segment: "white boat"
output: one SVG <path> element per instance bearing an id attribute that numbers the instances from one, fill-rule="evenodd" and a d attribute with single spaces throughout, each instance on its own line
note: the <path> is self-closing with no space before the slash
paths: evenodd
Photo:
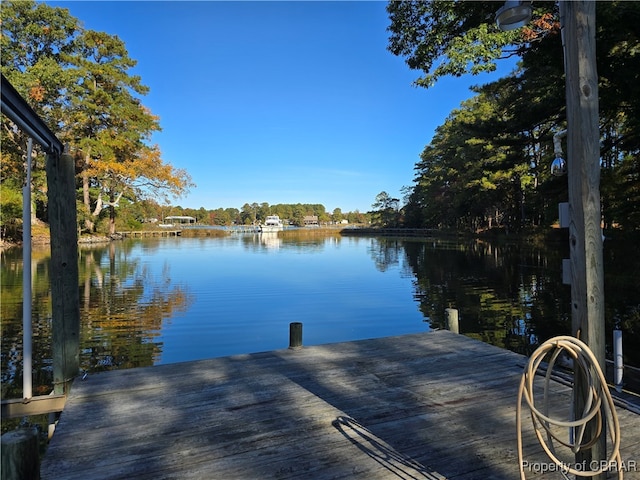
<path id="1" fill-rule="evenodd" d="M 260 227 L 261 232 L 276 232 L 284 230 L 283 224 L 278 215 L 268 215 L 265 220 L 264 224 L 261 224 Z"/>

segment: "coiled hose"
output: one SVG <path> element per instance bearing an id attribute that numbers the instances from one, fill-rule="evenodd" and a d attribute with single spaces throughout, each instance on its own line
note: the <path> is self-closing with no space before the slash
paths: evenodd
<path id="1" fill-rule="evenodd" d="M 619 452 L 620 442 L 620 427 L 613 400 L 602 371 L 595 356 L 586 344 L 578 339 L 570 336 L 558 336 L 544 342 L 531 356 L 526 366 L 520 382 L 516 415 L 518 457 L 521 480 L 525 480 L 522 438 L 522 398 L 524 398 L 530 410 L 535 433 L 541 446 L 547 455 L 556 465 L 557 471 L 582 477 L 592 477 L 610 470 L 613 466 L 617 466 L 619 479 L 623 478 L 621 457 Z M 553 368 L 559 356 L 563 351 L 574 361 L 574 371 L 584 371 L 586 396 L 582 416 L 569 421 L 557 420 L 549 417 L 549 387 Z M 589 449 L 597 442 L 605 423 L 611 439 L 612 449 L 606 462 L 597 462 L 598 469 L 578 469 L 562 461 L 556 456 L 553 441 L 568 447 L 575 453 L 581 450 Z M 543 394 L 543 412 L 536 407 L 534 397 L 534 378 L 544 358 L 550 354 L 545 376 Z M 552 431 L 552 427 L 569 428 L 574 430 L 574 441 L 563 441 Z M 583 441 L 586 426 L 593 418 L 597 423 L 596 433 L 591 440 Z M 546 440 L 542 435 L 546 431 Z"/>

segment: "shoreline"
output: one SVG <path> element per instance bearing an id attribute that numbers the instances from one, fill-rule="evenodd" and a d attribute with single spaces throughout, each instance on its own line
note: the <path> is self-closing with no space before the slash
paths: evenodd
<path id="1" fill-rule="evenodd" d="M 399 228 L 351 227 L 328 226 L 324 227 L 287 229 L 280 232 L 286 235 L 334 235 L 338 234 L 344 236 L 374 236 L 404 238 L 473 238 L 501 242 L 523 241 L 528 242 L 549 241 L 563 243 L 566 239 L 566 233 L 561 229 L 552 228 L 545 230 L 509 233 L 495 231 L 474 233 L 446 230 Z M 124 235 L 118 232 L 113 235 L 83 235 L 78 238 L 78 245 L 97 245 L 125 239 Z M 212 231 L 216 231 L 216 236 L 225 236 L 229 231 L 219 229 L 213 226 L 204 226 L 200 229 L 184 229 L 181 236 L 187 237 L 210 236 Z M 607 233 L 605 239 L 609 241 L 616 240 L 635 239 L 639 236 L 637 232 L 625 232 L 613 230 Z M 38 234 L 31 237 L 32 246 L 43 246 L 50 245 L 50 235 Z M 15 247 L 21 248 L 24 242 L 5 239 L 0 239 L 0 252 Z"/>

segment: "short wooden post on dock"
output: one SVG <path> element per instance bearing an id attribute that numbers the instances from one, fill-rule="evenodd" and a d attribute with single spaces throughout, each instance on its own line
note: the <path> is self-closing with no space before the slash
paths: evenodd
<path id="1" fill-rule="evenodd" d="M 446 329 L 451 331 L 454 333 L 459 333 L 458 310 L 453 308 L 445 308 L 446 320 Z"/>
<path id="2" fill-rule="evenodd" d="M 7 432 L 1 436 L 1 468 L 3 480 L 36 480 L 40 478 L 39 471 L 40 464 L 39 457 L 38 433 L 36 428 L 32 427 L 30 428 L 22 428 Z"/>
<path id="3" fill-rule="evenodd" d="M 297 349 L 302 347 L 302 323 L 298 322 L 291 322 L 290 325 L 289 348 L 292 349 Z"/>

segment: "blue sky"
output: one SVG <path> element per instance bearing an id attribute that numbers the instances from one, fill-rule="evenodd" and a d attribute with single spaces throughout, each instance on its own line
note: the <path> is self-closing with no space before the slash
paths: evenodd
<path id="1" fill-rule="evenodd" d="M 385 10 L 386 2 L 306 2 L 128 1 L 52 1 L 47 4 L 68 8 L 87 28 L 116 35 L 124 41 L 131 58 L 139 62 L 133 70 L 151 90 L 141 101 L 160 119 L 162 131 L 153 135 L 152 143 L 158 143 L 166 162 L 188 171 L 196 184 L 189 194 L 172 203 L 190 208 L 241 208 L 244 203 L 322 203 L 328 211 L 369 211 L 377 194 L 384 191 L 400 199 L 400 187 L 412 184 L 415 164 L 436 129 L 460 102 L 470 97 L 469 85 L 486 83 L 497 78 L 497 74 L 442 79 L 433 89 L 416 88 L 411 83 L 420 75 L 387 50 L 389 20 Z"/>

